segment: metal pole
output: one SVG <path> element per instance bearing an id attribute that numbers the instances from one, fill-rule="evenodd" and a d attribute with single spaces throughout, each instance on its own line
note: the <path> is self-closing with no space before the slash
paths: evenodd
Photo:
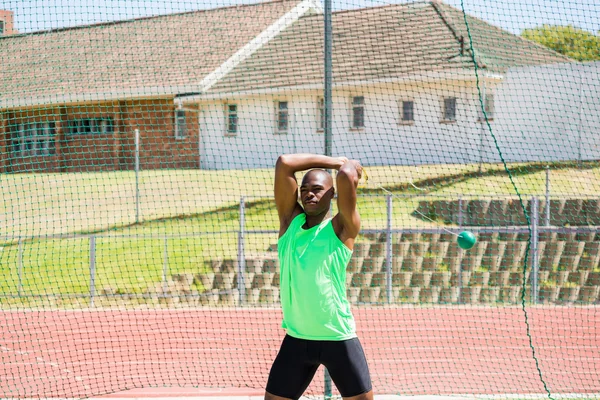
<path id="1" fill-rule="evenodd" d="M 581 167 L 582 159 L 582 127 L 581 129 L 582 122 L 583 100 L 582 91 L 583 93 L 583 82 L 584 76 L 583 66 L 581 66 L 580 73 L 580 79 L 579 98 L 578 121 L 577 127 L 578 139 L 578 167 Z"/>
<path id="2" fill-rule="evenodd" d="M 95 289 L 96 257 L 96 251 L 95 236 L 90 236 L 90 263 L 89 267 L 90 271 L 90 307 L 94 307 Z"/>
<path id="3" fill-rule="evenodd" d="M 546 166 L 546 175 L 545 206 L 546 204 L 545 213 L 545 218 L 544 225 L 547 227 L 551 226 L 550 225 L 550 211 L 551 213 L 550 206 L 550 171 L 549 166 Z"/>
<path id="4" fill-rule="evenodd" d="M 324 118 L 324 139 L 325 155 L 332 156 L 332 23 L 331 18 L 332 0 L 324 0 Z M 332 385 L 331 378 L 327 369 L 325 367 L 324 378 L 324 398 L 328 400 L 332 398 Z"/>
<path id="5" fill-rule="evenodd" d="M 388 304 L 392 302 L 392 264 L 391 260 L 392 254 L 392 195 L 388 193 L 387 198 L 387 222 L 386 245 L 386 282 L 387 300 Z"/>
<path id="6" fill-rule="evenodd" d="M 245 223 L 245 200 L 244 196 L 240 196 L 239 215 L 239 220 L 238 243 L 238 276 L 237 280 L 238 284 L 239 299 L 239 303 L 242 304 L 244 303 L 245 295 L 245 251 L 244 245 L 245 237 L 244 239 Z"/>
<path id="7" fill-rule="evenodd" d="M 480 132 L 480 138 L 479 159 L 478 172 L 480 173 L 482 172 L 483 152 L 483 148 L 484 136 L 486 132 L 486 120 L 484 112 L 485 108 L 487 99 L 486 98 L 486 83 L 487 81 L 484 76 L 482 87 L 482 98 L 484 105 L 484 109 L 481 111 L 480 105 L 480 101 L 478 101 L 477 107 L 479 110 L 481 127 Z"/>
<path id="8" fill-rule="evenodd" d="M 140 138 L 139 129 L 135 129 L 135 174 L 136 206 L 136 210 L 135 223 L 139 223 L 140 200 L 139 183 L 139 172 L 140 156 L 139 158 L 140 152 Z"/>
<path id="9" fill-rule="evenodd" d="M 18 295 L 20 298 L 22 294 L 22 282 L 23 260 L 23 247 L 21 239 L 19 239 L 18 242 L 18 289 L 17 287 Z"/>
<path id="10" fill-rule="evenodd" d="M 536 197 L 532 197 L 531 202 L 531 212 L 532 216 L 531 221 L 531 268 L 532 266 L 531 275 L 531 298 L 533 304 L 537 304 L 539 296 L 538 271 L 539 268 L 538 263 L 538 241 L 539 205 L 539 199 Z"/>
<path id="11" fill-rule="evenodd" d="M 324 0 L 324 137 L 325 155 L 330 156 L 332 155 L 332 39 L 331 6 L 331 0 Z"/>
<path id="12" fill-rule="evenodd" d="M 462 196 L 459 196 L 458 205 L 458 221 L 457 221 L 460 228 L 463 224 L 463 220 L 464 216 L 463 211 L 463 205 Z"/>
<path id="13" fill-rule="evenodd" d="M 167 277 L 168 273 L 168 239 L 166 235 L 164 238 L 163 263 L 163 267 L 162 286 L 162 296 L 166 296 L 168 289 Z"/>

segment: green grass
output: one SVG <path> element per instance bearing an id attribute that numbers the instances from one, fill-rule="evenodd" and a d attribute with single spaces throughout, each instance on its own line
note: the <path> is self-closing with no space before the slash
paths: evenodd
<path id="1" fill-rule="evenodd" d="M 2 234 L 8 238 L 0 248 L 0 294 L 16 294 L 18 287 L 18 248 L 15 236 L 25 237 L 21 244 L 23 252 L 22 292 L 30 294 L 80 294 L 89 292 L 89 237 L 44 239 L 48 235 L 96 232 L 96 288 L 110 287 L 123 292 L 140 293 L 162 278 L 164 263 L 164 237 L 170 237 L 167 241 L 168 274 L 187 272 L 197 273 L 205 271 L 204 261 L 214 258 L 237 258 L 238 205 L 240 196 L 270 196 L 272 192 L 272 170 L 230 171 L 161 171 L 142 172 L 141 192 L 143 224 L 135 224 L 134 194 L 136 186 L 132 172 L 1 175 L 0 226 Z M 482 175 L 477 175 L 477 165 L 453 166 L 444 165 L 416 167 L 372 167 L 367 170 L 371 181 L 361 189 L 359 204 L 364 229 L 386 227 L 386 200 L 375 182 L 385 185 L 398 195 L 411 197 L 393 199 L 393 226 L 424 227 L 434 224 L 411 216 L 423 194 L 408 184 L 411 180 L 428 194 L 450 199 L 469 193 L 477 196 L 512 195 L 512 187 L 500 166 L 486 166 Z M 596 183 L 600 177 L 600 167 L 585 169 L 560 169 L 552 172 L 552 193 L 582 197 L 597 195 Z M 272 200 L 251 198 L 246 213 L 246 230 L 276 230 L 278 223 Z M 545 172 L 538 167 L 516 171 L 515 181 L 524 193 L 542 195 L 545 189 Z M 263 254 L 270 243 L 276 242 L 276 234 L 247 234 L 245 244 L 247 255 Z"/>

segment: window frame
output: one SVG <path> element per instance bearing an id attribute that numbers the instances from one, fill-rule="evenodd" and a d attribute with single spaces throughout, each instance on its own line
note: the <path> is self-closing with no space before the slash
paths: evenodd
<path id="1" fill-rule="evenodd" d="M 237 136 L 239 132 L 239 105 L 236 103 L 224 103 L 225 125 L 225 129 L 224 136 Z M 231 105 L 235 107 L 235 111 L 233 114 L 235 117 L 235 130 L 231 131 L 230 128 L 230 121 L 232 114 L 230 109 Z"/>
<path id="2" fill-rule="evenodd" d="M 182 140 L 187 139 L 187 115 L 185 109 L 176 108 L 174 114 L 174 138 L 177 140 Z"/>
<path id="3" fill-rule="evenodd" d="M 415 121 L 415 103 L 414 99 L 410 98 L 403 98 L 399 100 L 398 101 L 398 116 L 399 116 L 398 120 L 398 124 L 401 125 L 414 125 Z M 412 103 L 412 110 L 411 108 L 412 115 L 412 119 L 410 120 L 404 119 L 404 103 L 406 103 L 408 102 Z"/>
<path id="4" fill-rule="evenodd" d="M 290 112 L 290 102 L 286 99 L 279 99 L 274 102 L 275 106 L 275 134 L 285 134 L 289 133 L 290 127 L 290 118 L 289 120 Z M 286 115 L 286 126 L 285 130 L 280 130 L 280 117 L 282 114 L 282 111 Z M 285 112 L 281 110 L 281 106 L 282 102 L 286 104 Z"/>
<path id="5" fill-rule="evenodd" d="M 22 122 L 14 125 L 13 136 L 12 151 L 19 157 L 25 158 L 32 157 L 51 157 L 56 155 L 56 131 L 57 121 L 53 120 L 52 121 L 34 122 Z"/>
<path id="6" fill-rule="evenodd" d="M 324 97 L 318 95 L 317 100 L 317 120 L 316 118 L 317 127 L 316 131 L 319 133 L 324 133 L 325 129 L 325 102 Z"/>
<path id="7" fill-rule="evenodd" d="M 363 94 L 357 95 L 350 95 L 350 131 L 363 131 L 366 126 L 366 98 Z M 359 108 L 363 109 L 362 110 L 362 126 L 355 126 L 355 109 Z M 362 104 L 356 104 L 354 100 L 358 98 L 362 98 Z"/>
<path id="8" fill-rule="evenodd" d="M 489 121 L 493 121 L 495 116 L 495 99 L 494 92 L 490 91 L 484 95 L 484 106 L 485 114 L 484 116 L 482 111 L 480 119 L 485 122 L 485 116 L 487 116 L 487 120 Z M 491 105 L 491 112 L 490 109 L 490 103 Z"/>
<path id="9" fill-rule="evenodd" d="M 458 119 L 457 117 L 458 115 L 458 97 L 456 96 L 443 96 L 441 102 L 441 108 L 442 114 L 441 116 L 440 123 L 448 124 L 457 123 Z M 447 114 L 446 113 L 447 109 L 446 104 L 446 100 L 454 100 L 454 114 L 453 119 L 447 118 Z"/>
<path id="10" fill-rule="evenodd" d="M 110 116 L 106 117 L 80 118 L 74 119 L 70 119 L 67 121 L 66 132 L 69 135 L 77 136 L 96 135 L 112 135 L 114 132 L 114 119 Z"/>

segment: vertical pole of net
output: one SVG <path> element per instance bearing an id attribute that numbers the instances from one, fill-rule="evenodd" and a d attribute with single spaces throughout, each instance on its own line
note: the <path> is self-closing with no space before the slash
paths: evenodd
<path id="1" fill-rule="evenodd" d="M 550 171 L 549 166 L 546 166 L 546 177 L 545 198 L 545 206 L 546 204 L 544 219 L 545 217 L 544 225 L 547 227 L 551 226 L 550 225 L 550 215 L 551 210 L 550 203 Z"/>
<path id="2" fill-rule="evenodd" d="M 533 304 L 537 304 L 539 295 L 538 272 L 539 267 L 538 264 L 538 241 L 539 237 L 538 233 L 539 211 L 539 199 L 534 196 L 531 200 L 531 267 L 532 265 L 531 274 L 531 298 Z"/>
<path id="3" fill-rule="evenodd" d="M 459 227 L 462 227 L 463 223 L 463 203 L 462 196 L 459 196 L 458 203 L 458 213 L 457 222 Z"/>
<path id="4" fill-rule="evenodd" d="M 166 296 L 168 289 L 167 277 L 168 273 L 168 240 L 167 236 L 165 236 L 163 242 L 163 265 L 162 286 L 162 296 Z"/>
<path id="5" fill-rule="evenodd" d="M 96 245 L 95 236 L 91 235 L 89 240 L 90 248 L 89 270 L 90 278 L 90 307 L 94 307 L 95 293 L 95 285 L 96 263 Z"/>
<path id="6" fill-rule="evenodd" d="M 135 129 L 135 188 L 135 197 L 136 209 L 135 220 L 136 224 L 139 223 L 139 212 L 140 208 L 139 193 L 139 167 L 140 161 L 139 157 L 140 151 L 140 136 L 139 129 Z"/>
<path id="7" fill-rule="evenodd" d="M 22 293 L 22 285 L 23 263 L 23 244 L 21 239 L 19 237 L 18 244 L 18 286 L 17 291 L 18 297 L 21 297 Z"/>
<path id="8" fill-rule="evenodd" d="M 245 267 L 245 248 L 244 244 L 245 238 L 245 200 L 244 196 L 240 196 L 239 215 L 239 221 L 238 244 L 238 276 L 237 280 L 238 284 L 239 302 L 241 304 L 243 304 L 245 297 L 245 279 L 244 275 Z"/>
<path id="9" fill-rule="evenodd" d="M 387 221 L 386 244 L 386 288 L 387 302 L 388 304 L 392 302 L 392 259 L 391 261 L 392 255 L 392 195 L 387 193 Z"/>
<path id="10" fill-rule="evenodd" d="M 331 16 L 332 0 L 324 0 L 324 108 L 324 150 L 326 156 L 332 156 L 332 25 Z M 324 398 L 327 400 L 332 398 L 332 380 L 326 367 L 324 373 Z"/>
<path id="11" fill-rule="evenodd" d="M 332 155 L 332 41 L 331 0 L 324 0 L 324 139 L 325 155 L 330 156 Z"/>

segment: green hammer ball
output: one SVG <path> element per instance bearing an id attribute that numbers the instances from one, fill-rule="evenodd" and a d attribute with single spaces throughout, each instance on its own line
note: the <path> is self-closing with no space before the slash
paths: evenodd
<path id="1" fill-rule="evenodd" d="M 463 231 L 458 235 L 457 240 L 459 247 L 466 250 L 470 249 L 475 245 L 476 241 L 475 235 L 472 232 L 468 231 Z"/>

